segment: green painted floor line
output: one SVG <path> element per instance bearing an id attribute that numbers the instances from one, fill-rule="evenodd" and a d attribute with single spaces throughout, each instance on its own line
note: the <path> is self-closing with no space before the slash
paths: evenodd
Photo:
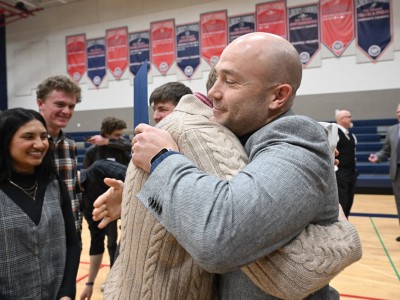
<path id="1" fill-rule="evenodd" d="M 375 231 L 385 252 L 388 259 L 399 281 L 400 281 L 400 275 L 397 270 L 383 242 L 378 230 L 375 225 L 372 217 L 371 216 L 370 220 Z"/>

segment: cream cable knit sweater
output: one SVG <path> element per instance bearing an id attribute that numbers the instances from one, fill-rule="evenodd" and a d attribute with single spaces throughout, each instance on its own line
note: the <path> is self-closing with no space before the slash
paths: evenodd
<path id="1" fill-rule="evenodd" d="M 147 179 L 149 175 L 130 163 L 126 176 L 122 207 L 120 254 L 108 276 L 104 295 L 104 299 L 213 299 L 215 290 L 214 276 L 200 268 L 186 251 L 178 244 L 176 240 L 135 197 Z M 360 258 L 361 248 L 357 234 L 353 226 L 348 222 L 338 222 L 330 232 L 329 227 L 311 226 L 290 244 L 272 254 L 268 257 L 243 268 L 243 270 L 255 284 L 268 293 L 280 298 L 299 299 L 327 284 L 331 278 L 346 266 Z M 213 112 L 191 94 L 182 98 L 175 111 L 159 123 L 159 127 L 168 131 L 177 142 L 182 153 L 197 164 L 199 168 L 219 177 L 229 179 L 247 164 L 247 156 L 237 138 L 228 129 L 208 121 Z M 321 243 L 320 248 L 312 247 L 315 242 Z M 359 252 L 352 255 L 354 249 Z M 336 241 L 341 242 L 338 248 Z M 326 274 L 327 270 L 332 274 Z"/>

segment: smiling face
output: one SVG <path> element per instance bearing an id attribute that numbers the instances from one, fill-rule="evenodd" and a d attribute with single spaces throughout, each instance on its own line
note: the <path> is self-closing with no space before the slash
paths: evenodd
<path id="1" fill-rule="evenodd" d="M 255 70 L 251 71 L 251 63 L 237 58 L 241 57 L 240 51 L 230 51 L 227 55 L 223 55 L 215 68 L 217 76 L 217 80 L 207 95 L 213 100 L 213 107 L 214 121 L 228 128 L 238 136 L 241 136 L 258 128 L 265 124 L 268 116 L 268 103 L 270 99 L 269 95 L 264 93 L 264 88 L 259 75 Z"/>
<path id="2" fill-rule="evenodd" d="M 237 39 L 226 47 L 215 67 L 217 79 L 207 95 L 213 100 L 213 120 L 229 129 L 239 137 L 257 130 L 290 108 L 295 91 L 300 84 L 301 76 L 301 65 L 296 51 L 288 42 L 281 38 L 263 33 L 252 33 Z"/>
<path id="3" fill-rule="evenodd" d="M 23 173 L 33 173 L 36 166 L 40 165 L 49 147 L 49 145 L 46 128 L 43 125 L 39 120 L 33 120 L 24 124 L 16 131 L 11 140 L 9 147 L 10 156 L 13 162 L 13 168 L 16 172 Z"/>
<path id="4" fill-rule="evenodd" d="M 61 128 L 65 128 L 73 115 L 74 111 L 77 101 L 76 97 L 69 95 L 62 91 L 56 90 L 52 90 L 45 99 L 39 99 L 37 100 L 40 112 L 45 119 L 48 129 L 50 135 L 54 137 L 57 136 Z"/>

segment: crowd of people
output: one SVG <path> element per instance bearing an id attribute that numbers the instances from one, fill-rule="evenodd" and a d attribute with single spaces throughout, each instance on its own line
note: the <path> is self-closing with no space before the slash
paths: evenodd
<path id="1" fill-rule="evenodd" d="M 352 205 L 357 174 L 355 159 L 356 137 L 348 131 L 352 126 L 350 111 L 338 109 L 335 116 L 338 127 L 337 147 L 339 164 L 336 168 L 325 128 L 310 118 L 293 114 L 292 108 L 302 77 L 302 65 L 296 49 L 285 39 L 271 34 L 258 32 L 241 36 L 227 46 L 210 72 L 206 87 L 207 95 L 192 90 L 181 82 L 169 82 L 155 89 L 149 98 L 156 126 L 141 124 L 136 127 L 132 141 L 124 137 L 126 122 L 113 116 L 103 119 L 99 134 L 86 139 L 92 145 L 86 152 L 82 169 L 77 168 L 77 144 L 63 132 L 82 97 L 80 87 L 66 76 L 51 76 L 40 83 L 37 89 L 37 111 L 16 107 L 0 113 L 0 137 L 2 141 L 0 160 L 0 257 L 0 299 L 75 299 L 77 275 L 82 247 L 82 215 L 87 222 L 90 234 L 90 266 L 85 288 L 79 296 L 81 300 L 92 298 L 95 280 L 102 262 L 106 235 L 111 268 L 104 286 L 104 299 L 339 299 L 339 293 L 329 285 L 330 280 L 348 266 L 361 258 L 362 252 L 357 231 L 348 219 Z M 371 163 L 391 159 L 391 175 L 398 210 L 400 210 L 400 189 L 397 171 L 398 125 L 391 127 L 383 149 L 370 157 Z M 316 255 L 322 249 L 337 256 Z M 308 249 L 298 246 L 308 244 Z M 120 218 L 121 228 L 116 224 Z M 397 113 L 400 121 L 400 106 Z"/>

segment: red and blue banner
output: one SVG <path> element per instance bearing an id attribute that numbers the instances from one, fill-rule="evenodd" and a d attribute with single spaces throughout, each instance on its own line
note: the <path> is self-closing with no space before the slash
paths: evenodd
<path id="1" fill-rule="evenodd" d="M 174 19 L 167 20 L 156 22 L 151 23 L 151 27 L 150 31 L 151 35 L 151 62 L 162 75 L 166 75 L 167 72 L 171 66 L 175 61 L 175 24 Z"/>
<path id="2" fill-rule="evenodd" d="M 246 15 L 242 15 L 229 17 L 229 43 L 236 39 L 237 38 L 245 34 L 250 33 L 255 31 L 255 18 L 254 14 L 248 14 Z"/>
<path id="3" fill-rule="evenodd" d="M 268 2 L 264 3 L 260 3 L 256 5 L 256 31 L 270 33 L 275 34 L 287 39 L 287 23 L 286 4 L 286 0 L 281 0 L 277 1 Z"/>
<path id="4" fill-rule="evenodd" d="M 86 41 L 87 55 L 87 74 L 90 79 L 95 86 L 99 87 L 103 80 L 106 74 L 106 51 L 105 38 L 98 38 L 94 39 L 89 39 Z"/>
<path id="5" fill-rule="evenodd" d="M 188 24 L 176 26 L 176 31 L 177 65 L 179 69 L 183 72 L 185 76 L 189 78 L 193 75 L 197 68 L 200 64 L 200 48 L 199 27 L 199 23 L 192 23 Z"/>
<path id="6" fill-rule="evenodd" d="M 83 75 L 86 71 L 86 39 L 85 34 L 78 34 L 80 35 L 66 36 L 66 45 L 67 67 L 67 72 L 76 83 L 80 81 Z"/>
<path id="7" fill-rule="evenodd" d="M 116 79 L 120 79 L 128 65 L 128 36 L 127 27 L 122 27 L 120 28 L 110 29 L 106 31 L 106 43 L 107 63 L 107 67 L 111 72 Z"/>
<path id="8" fill-rule="evenodd" d="M 392 41 L 391 18 L 391 0 L 356 0 L 356 13 L 357 35 L 357 46 L 371 59 L 375 61 L 382 53 Z"/>
<path id="9" fill-rule="evenodd" d="M 289 40 L 299 53 L 303 67 L 306 67 L 320 48 L 319 29 L 319 13 L 318 4 L 313 4 L 311 5 L 292 7 L 288 9 L 289 21 Z"/>
<path id="10" fill-rule="evenodd" d="M 227 10 L 213 12 L 201 14 L 200 18 L 201 38 L 202 57 L 211 65 L 216 64 L 222 52 L 227 45 Z"/>
<path id="11" fill-rule="evenodd" d="M 321 39 L 323 44 L 334 54 L 338 57 L 341 55 L 354 38 L 354 11 L 353 0 L 321 0 L 320 4 L 321 20 Z"/>
<path id="12" fill-rule="evenodd" d="M 147 63 L 147 71 L 149 71 L 151 65 L 150 62 L 150 34 L 148 30 L 147 31 L 135 32 L 129 34 L 129 51 L 130 67 L 130 71 L 135 77 L 142 64 L 145 62 Z"/>

